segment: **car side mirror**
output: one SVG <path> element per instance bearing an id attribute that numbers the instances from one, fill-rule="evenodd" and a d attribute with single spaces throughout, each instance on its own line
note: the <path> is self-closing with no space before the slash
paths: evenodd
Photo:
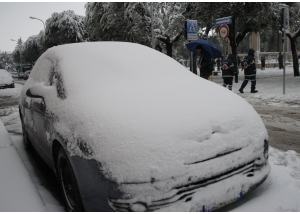
<path id="1" fill-rule="evenodd" d="M 26 94 L 27 97 L 32 98 L 34 99 L 31 102 L 31 104 L 32 108 L 36 110 L 37 111 L 41 112 L 45 112 L 46 108 L 44 97 L 40 95 L 33 93 L 33 90 L 31 89 L 27 89 Z"/>
<path id="2" fill-rule="evenodd" d="M 39 98 L 44 100 L 44 97 L 33 93 L 31 89 L 29 88 L 26 92 L 26 96 L 30 97 L 31 98 Z"/>

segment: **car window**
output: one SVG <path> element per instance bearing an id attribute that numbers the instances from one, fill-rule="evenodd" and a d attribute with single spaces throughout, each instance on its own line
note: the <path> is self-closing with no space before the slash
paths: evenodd
<path id="1" fill-rule="evenodd" d="M 35 82 L 39 82 L 44 84 L 45 85 L 49 85 L 49 78 L 50 70 L 52 66 L 52 63 L 50 59 L 43 57 L 45 58 L 40 58 L 37 62 L 33 69 L 31 73 L 32 73 L 31 77 Z"/>
<path id="2" fill-rule="evenodd" d="M 57 67 L 53 65 L 52 66 L 50 70 L 49 77 L 49 82 L 50 86 L 55 86 L 57 90 L 57 94 L 59 98 L 63 99 L 66 98 L 65 92 L 64 88 L 62 75 L 56 70 Z"/>

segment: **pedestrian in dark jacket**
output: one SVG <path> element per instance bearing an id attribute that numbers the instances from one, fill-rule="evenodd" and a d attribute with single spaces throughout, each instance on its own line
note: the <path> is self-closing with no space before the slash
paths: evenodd
<path id="1" fill-rule="evenodd" d="M 249 81 L 251 81 L 251 93 L 255 93 L 259 92 L 256 89 L 256 69 L 255 58 L 254 53 L 256 52 L 252 49 L 249 49 L 248 54 L 244 59 L 242 63 L 242 64 L 244 71 L 244 80 L 239 90 L 241 94 L 245 92 L 243 91 Z"/>
<path id="2" fill-rule="evenodd" d="M 203 79 L 208 79 L 212 74 L 212 72 L 214 69 L 213 59 L 204 54 L 204 52 L 201 46 L 199 46 L 196 48 L 196 52 L 198 59 L 197 66 L 199 67 L 200 73 L 200 77 L 205 78 Z"/>
<path id="3" fill-rule="evenodd" d="M 223 86 L 227 88 L 227 85 L 229 90 L 232 90 L 233 79 L 234 75 L 234 70 L 233 55 L 231 54 L 229 54 L 227 58 L 222 61 L 222 70 Z"/>
<path id="4" fill-rule="evenodd" d="M 281 52 L 279 52 L 278 60 L 279 68 L 279 69 L 283 69 L 283 56 Z"/>

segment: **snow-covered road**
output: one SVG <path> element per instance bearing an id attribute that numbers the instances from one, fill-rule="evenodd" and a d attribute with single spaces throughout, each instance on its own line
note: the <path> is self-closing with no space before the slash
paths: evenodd
<path id="1" fill-rule="evenodd" d="M 292 77 L 289 71 L 287 81 L 287 91 L 288 95 L 281 97 L 280 92 L 281 80 L 278 76 L 280 71 L 272 70 L 266 74 L 268 70 L 258 75 L 258 87 L 259 93 L 254 95 L 247 92 L 242 96 L 250 102 L 261 115 L 269 131 L 271 145 L 280 149 L 271 148 L 270 153 L 271 173 L 265 182 L 254 191 L 236 203 L 224 208 L 219 211 L 300 211 L 300 145 L 300 79 Z M 33 185 L 41 200 L 41 205 L 43 209 L 37 207 L 35 211 L 63 211 L 62 200 L 58 192 L 54 176 L 33 150 L 32 152 L 25 149 L 22 143 L 22 131 L 19 117 L 17 104 L 19 95 L 22 85 L 16 84 L 16 89 L 0 90 L 0 119 L 4 124 L 9 133 L 15 149 L 25 166 L 34 185 Z M 214 77 L 214 82 L 221 83 L 221 77 Z M 234 91 L 237 92 L 239 84 L 234 84 Z M 0 192 L 0 205 L 1 203 L 1 195 L 3 191 Z M 17 191 L 10 194 L 19 194 Z M 4 210 L 0 206 L 0 212 Z M 2 178 L 0 177 L 0 183 Z"/>

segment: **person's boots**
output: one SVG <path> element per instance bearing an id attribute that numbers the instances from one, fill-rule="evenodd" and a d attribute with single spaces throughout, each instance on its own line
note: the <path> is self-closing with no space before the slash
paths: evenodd
<path id="1" fill-rule="evenodd" d="M 259 91 L 255 89 L 256 87 L 256 81 L 252 81 L 251 84 L 251 93 L 256 93 Z"/>
<path id="2" fill-rule="evenodd" d="M 232 91 L 232 85 L 228 85 L 228 89 Z"/>
<path id="3" fill-rule="evenodd" d="M 246 86 L 248 82 L 247 80 L 244 80 L 239 90 L 240 93 L 245 93 L 243 91 Z"/>

